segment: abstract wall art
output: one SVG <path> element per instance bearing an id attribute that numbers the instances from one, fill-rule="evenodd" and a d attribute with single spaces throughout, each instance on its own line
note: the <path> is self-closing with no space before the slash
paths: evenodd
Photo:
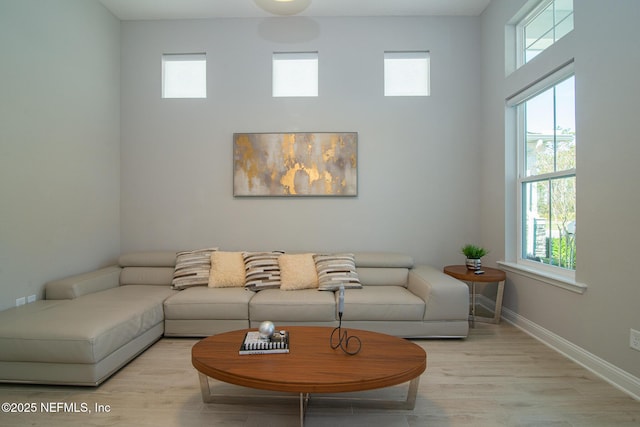
<path id="1" fill-rule="evenodd" d="M 233 196 L 357 196 L 357 146 L 358 134 L 354 132 L 331 133 L 326 131 L 313 133 L 235 133 L 233 137 L 234 167 Z"/>

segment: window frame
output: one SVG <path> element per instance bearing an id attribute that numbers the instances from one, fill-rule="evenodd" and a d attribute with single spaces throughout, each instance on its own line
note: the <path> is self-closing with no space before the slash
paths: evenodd
<path id="1" fill-rule="evenodd" d="M 319 51 L 305 51 L 303 52 L 272 52 L 272 66 L 271 68 L 272 72 L 272 98 L 315 98 L 319 97 Z M 277 61 L 295 60 L 300 61 L 307 60 L 311 60 L 315 61 L 315 71 L 312 77 L 315 81 L 315 88 L 309 92 L 293 93 L 289 91 L 293 90 L 290 86 L 287 90 L 288 92 L 280 92 L 276 93 L 276 75 Z"/>
<path id="2" fill-rule="evenodd" d="M 538 269 L 542 271 L 575 280 L 575 270 L 568 269 L 530 260 L 524 257 L 524 236 L 525 184 L 562 178 L 576 177 L 576 168 L 546 173 L 526 175 L 526 129 L 526 111 L 525 106 L 526 102 L 572 77 L 576 77 L 573 62 L 539 81 L 537 85 L 526 90 L 510 100 L 509 105 L 516 109 L 517 124 L 516 128 L 517 176 L 517 208 L 516 212 L 517 232 L 517 251 L 516 262 L 532 269 Z"/>
<path id="3" fill-rule="evenodd" d="M 576 282 L 575 277 L 577 271 L 529 260 L 523 257 L 523 234 L 524 186 L 528 182 L 534 182 L 544 179 L 551 179 L 561 177 L 574 177 L 577 181 L 577 167 L 572 169 L 536 175 L 526 176 L 526 133 L 524 103 L 547 90 L 561 83 L 575 75 L 574 61 L 572 60 L 567 63 L 522 89 L 522 90 L 507 98 L 506 103 L 507 110 L 512 112 L 506 115 L 514 119 L 511 137 L 507 137 L 507 142 L 515 143 L 515 172 L 513 180 L 514 186 L 515 206 L 506 206 L 507 209 L 515 211 L 514 221 L 510 226 L 508 220 L 505 232 L 510 235 L 515 232 L 515 248 L 508 250 L 509 258 L 514 261 L 500 261 L 499 264 L 508 271 L 514 272 L 578 293 L 583 293 L 587 288 L 585 284 Z"/>
<path id="4" fill-rule="evenodd" d="M 161 57 L 161 99 L 207 99 L 207 60 L 205 52 L 197 52 L 195 53 L 164 53 Z M 204 70 L 203 68 L 204 76 L 203 87 L 199 89 L 202 93 L 197 96 L 169 96 L 167 93 L 167 64 L 174 62 L 192 62 L 204 62 Z"/>
<path id="5" fill-rule="evenodd" d="M 575 270 L 568 270 L 553 266 L 546 266 L 541 263 L 522 259 L 522 185 L 519 181 L 519 175 L 522 170 L 523 152 L 526 148 L 517 142 L 519 129 L 523 129 L 523 116 L 518 117 L 515 105 L 540 93 L 571 75 L 575 76 L 575 106 L 577 110 L 580 95 L 578 88 L 579 77 L 574 70 L 574 38 L 567 38 L 562 48 L 556 47 L 556 43 L 549 46 L 539 56 L 544 56 L 544 61 L 530 61 L 525 64 L 518 64 L 518 56 L 522 54 L 522 40 L 524 35 L 518 26 L 526 22 L 550 4 L 550 0 L 529 1 L 513 17 L 507 24 L 505 30 L 505 81 L 510 94 L 505 97 L 504 122 L 505 151 L 506 159 L 504 180 L 505 186 L 505 259 L 496 262 L 505 270 L 533 280 L 537 283 L 550 285 L 580 294 L 586 291 L 588 285 L 576 281 L 576 274 L 580 271 L 579 262 Z M 580 132 L 579 124 L 576 116 L 575 129 L 577 138 Z M 579 209 L 579 192 L 576 192 L 576 209 Z M 576 180 L 580 176 L 576 173 Z M 565 35 L 572 33 L 568 31 Z"/>
<path id="6" fill-rule="evenodd" d="M 528 63 L 536 57 L 526 61 L 526 55 L 527 49 L 525 32 L 528 25 L 530 24 L 551 4 L 555 5 L 558 0 L 545 0 L 540 2 L 515 25 L 516 33 L 516 45 L 517 49 L 516 56 L 516 68 L 519 68 Z M 556 23 L 555 17 L 552 27 L 549 29 L 554 32 L 554 39 L 551 45 L 540 51 L 544 51 L 563 37 L 575 30 L 573 25 L 571 30 L 559 38 L 555 39 L 555 32 L 557 27 L 567 19 L 569 15 Z M 574 16 L 573 0 L 572 1 L 571 16 Z"/>
<path id="7" fill-rule="evenodd" d="M 412 50 L 410 51 L 384 51 L 383 56 L 383 93 L 384 97 L 431 97 L 431 53 L 427 50 Z M 387 79 L 392 77 L 390 76 L 388 67 L 391 65 L 386 61 L 391 60 L 397 60 L 400 59 L 416 59 L 425 60 L 426 66 L 426 72 L 424 89 L 426 93 L 418 92 L 412 89 L 413 92 L 393 92 L 390 90 L 393 86 L 392 81 Z"/>

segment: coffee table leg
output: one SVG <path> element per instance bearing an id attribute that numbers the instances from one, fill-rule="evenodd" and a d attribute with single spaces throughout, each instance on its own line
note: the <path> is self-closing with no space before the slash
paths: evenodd
<path id="1" fill-rule="evenodd" d="M 420 375 L 410 381 L 406 397 L 404 400 L 395 400 L 373 399 L 361 398 L 341 397 L 318 395 L 314 396 L 314 405 L 323 406 L 344 406 L 344 405 L 361 408 L 370 408 L 396 410 L 413 410 L 415 407 L 420 379 Z"/>
<path id="2" fill-rule="evenodd" d="M 221 401 L 239 403 L 246 403 L 248 399 L 238 396 L 239 400 L 235 400 L 233 396 L 224 396 L 224 400 L 220 398 L 223 396 L 218 396 L 217 400 L 211 392 L 208 376 L 199 372 L 199 381 L 203 403 L 214 403 L 219 399 L 221 404 L 223 402 Z M 310 393 L 299 393 L 300 409 L 300 426 L 304 427 L 304 420 L 310 397 Z"/>
<path id="3" fill-rule="evenodd" d="M 307 408 L 310 397 L 309 393 L 300 393 L 300 427 L 304 427 L 304 420 L 306 413 Z"/>
<path id="4" fill-rule="evenodd" d="M 321 404 L 323 403 L 336 404 L 340 403 L 360 407 L 374 407 L 378 409 L 402 409 L 413 410 L 415 406 L 419 384 L 420 375 L 409 382 L 409 387 L 405 401 L 392 401 L 372 399 L 348 399 L 325 396 L 318 397 L 314 401 Z M 253 397 L 257 398 L 260 402 L 266 401 L 264 396 L 244 396 L 212 395 L 208 378 L 205 374 L 198 372 L 203 403 L 223 403 L 230 404 L 232 403 L 245 404 Z M 304 422 L 310 399 L 310 393 L 299 393 L 300 419 L 300 426 L 304 427 Z M 274 399 L 280 400 L 293 397 L 294 396 L 273 396 Z"/>
<path id="5" fill-rule="evenodd" d="M 202 396 L 202 399 L 204 403 L 211 403 L 213 402 L 213 398 L 210 390 L 208 378 L 204 373 L 198 372 L 199 376 L 200 387 Z"/>
<path id="6" fill-rule="evenodd" d="M 419 376 L 410 381 L 406 401 L 406 405 L 405 409 L 414 410 L 415 406 L 417 394 L 419 384 L 420 376 Z"/>

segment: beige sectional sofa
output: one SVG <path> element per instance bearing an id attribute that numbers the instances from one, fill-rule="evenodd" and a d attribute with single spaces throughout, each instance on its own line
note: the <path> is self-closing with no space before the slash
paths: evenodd
<path id="1" fill-rule="evenodd" d="M 176 252 L 146 252 L 122 255 L 114 266 L 52 282 L 46 284 L 46 299 L 0 312 L 0 382 L 24 382 L 78 385 L 98 385 L 163 336 L 200 337 L 231 330 L 258 326 L 263 320 L 271 320 L 279 326 L 296 325 L 338 326 L 337 293 L 312 289 L 289 291 L 278 289 L 267 289 L 255 292 L 239 288 L 214 288 L 199 286 L 178 291 L 171 288 L 176 259 Z M 348 328 L 366 329 L 409 338 L 463 338 L 468 334 L 468 287 L 431 266 L 414 266 L 411 256 L 394 253 L 355 253 L 355 261 L 362 289 L 346 289 L 342 326 Z"/>

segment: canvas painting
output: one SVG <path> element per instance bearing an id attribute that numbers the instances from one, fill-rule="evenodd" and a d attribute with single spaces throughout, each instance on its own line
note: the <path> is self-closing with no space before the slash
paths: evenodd
<path id="1" fill-rule="evenodd" d="M 234 196 L 357 196 L 357 132 L 338 133 L 322 132 L 318 133 L 234 133 Z"/>

